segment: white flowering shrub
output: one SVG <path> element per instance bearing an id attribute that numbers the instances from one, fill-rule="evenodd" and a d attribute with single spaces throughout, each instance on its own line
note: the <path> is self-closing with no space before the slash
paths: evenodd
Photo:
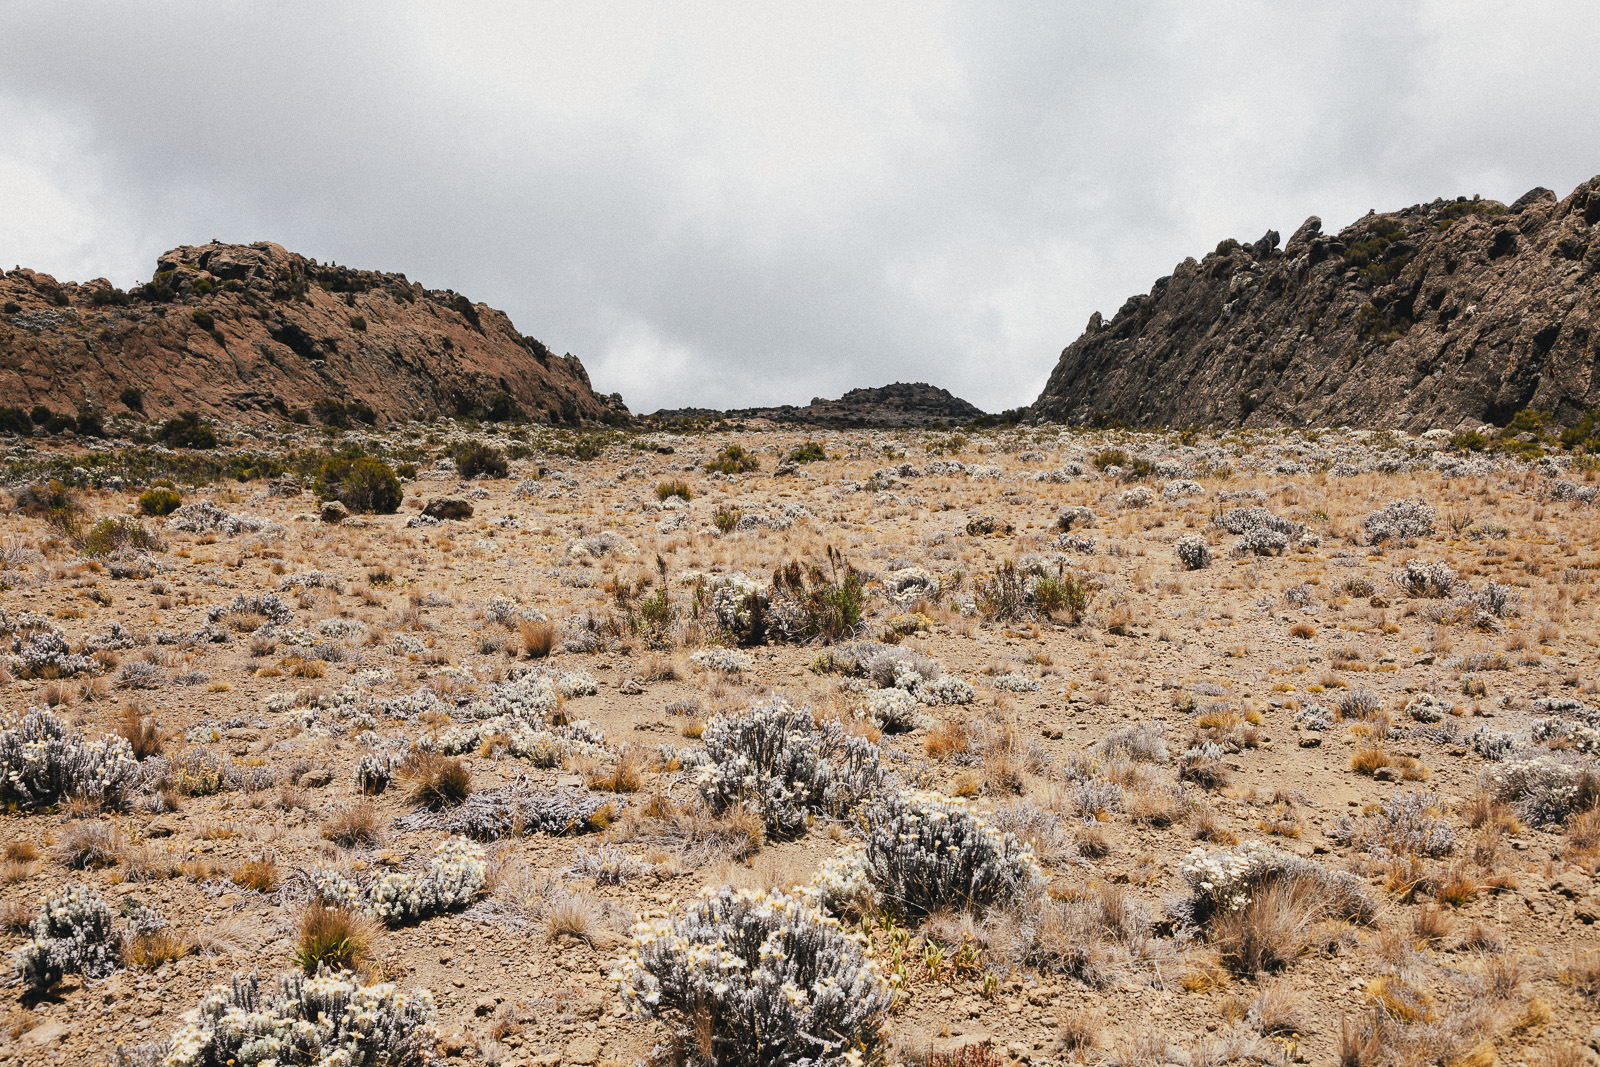
<path id="1" fill-rule="evenodd" d="M 1175 545 L 1175 551 L 1182 566 L 1187 570 L 1204 569 L 1212 563 L 1213 555 L 1205 540 L 1197 535 L 1187 535 L 1178 539 Z"/>
<path id="2" fill-rule="evenodd" d="M 904 733 L 927 725 L 928 717 L 917 699 L 907 690 L 898 687 L 873 691 L 867 695 L 867 713 L 875 724 L 886 733 Z"/>
<path id="3" fill-rule="evenodd" d="M 1154 501 L 1154 495 L 1149 488 L 1141 486 L 1129 489 L 1120 494 L 1118 501 L 1119 507 L 1126 509 L 1140 509 L 1150 507 Z"/>
<path id="4" fill-rule="evenodd" d="M 879 906 L 879 895 L 871 880 L 864 848 L 859 844 L 853 844 L 823 862 L 809 884 L 795 889 L 809 903 L 831 914 L 842 917 L 851 917 L 875 914 Z"/>
<path id="5" fill-rule="evenodd" d="M 715 815 L 739 806 L 761 812 L 773 837 L 792 837 L 803 833 L 813 814 L 839 816 L 882 789 L 888 777 L 880 762 L 879 748 L 862 737 L 848 735 L 836 719 L 818 725 L 809 711 L 774 700 L 733 716 L 719 716 L 708 725 L 702 737 L 708 762 L 701 768 L 698 781 L 700 793 Z"/>
<path id="6" fill-rule="evenodd" d="M 210 501 L 199 501 L 180 506 L 167 516 L 166 525 L 168 529 L 201 534 L 220 531 L 231 537 L 241 532 L 256 532 L 268 524 L 263 520 L 249 515 L 228 513 Z"/>
<path id="7" fill-rule="evenodd" d="M 1305 525 L 1285 519 L 1260 506 L 1232 507 L 1213 518 L 1212 525 L 1236 535 L 1247 536 L 1259 530 L 1281 535 L 1281 543 L 1285 545 L 1299 540 L 1305 533 Z"/>
<path id="8" fill-rule="evenodd" d="M 1348 873 L 1331 871 L 1316 863 L 1279 850 L 1259 841 L 1250 841 L 1231 848 L 1216 850 L 1195 848 L 1180 862 L 1180 873 L 1188 887 L 1189 896 L 1168 902 L 1168 913 L 1181 925 L 1200 928 L 1217 915 L 1243 907 L 1257 892 L 1280 879 L 1303 878 L 1316 883 L 1330 915 L 1351 921 L 1370 922 L 1378 910 L 1361 879 Z"/>
<path id="9" fill-rule="evenodd" d="M 1481 591 L 1472 594 L 1470 600 L 1474 607 L 1484 614 L 1497 618 L 1520 615 L 1521 594 L 1510 586 L 1490 580 Z"/>
<path id="10" fill-rule="evenodd" d="M 0 801 L 23 808 L 44 806 L 72 796 L 85 796 L 111 806 L 118 806 L 139 780 L 140 769 L 130 744 L 118 735 L 104 735 L 96 741 L 86 740 L 81 734 L 73 733 L 54 715 L 42 709 L 33 709 L 23 716 L 0 720 Z"/>
<path id="11" fill-rule="evenodd" d="M 425 872 L 391 872 L 378 878 L 367 893 L 371 908 L 386 925 L 395 926 L 466 906 L 485 888 L 487 882 L 483 848 L 462 837 L 450 837 L 437 847 L 434 860 Z"/>
<path id="12" fill-rule="evenodd" d="M 1376 858 L 1383 859 L 1413 855 L 1440 857 L 1450 854 L 1455 849 L 1455 835 L 1448 822 L 1442 818 L 1444 806 L 1439 797 L 1421 792 L 1408 792 L 1385 797 L 1374 810 L 1354 819 L 1347 815 L 1327 833 L 1330 838 L 1364 848 Z"/>
<path id="13" fill-rule="evenodd" d="M 358 790 L 362 793 L 370 795 L 377 795 L 382 793 L 392 781 L 393 773 L 403 761 L 404 757 L 401 753 L 391 750 L 381 750 L 363 754 L 358 760 L 354 772 L 354 780 Z"/>
<path id="14" fill-rule="evenodd" d="M 1435 511 L 1424 500 L 1394 500 L 1366 517 L 1364 524 L 1370 544 L 1379 544 L 1387 540 L 1409 540 L 1431 535 L 1434 531 Z"/>
<path id="15" fill-rule="evenodd" d="M 239 594 L 230 603 L 209 608 L 206 615 L 209 621 L 216 622 L 230 615 L 259 615 L 275 626 L 286 626 L 294 621 L 293 609 L 278 596 L 272 593 L 257 594 Z"/>
<path id="16" fill-rule="evenodd" d="M 580 789 L 536 791 L 515 783 L 506 786 L 473 792 L 461 805 L 438 812 L 418 812 L 401 820 L 403 826 L 426 826 L 482 841 L 535 833 L 559 836 L 583 834 L 601 829 L 604 823 L 596 816 L 615 805 L 614 800 Z"/>
<path id="17" fill-rule="evenodd" d="M 1449 705 L 1432 694 L 1422 693 L 1408 701 L 1405 708 L 1406 713 L 1415 721 L 1425 723 L 1439 723 L 1449 711 Z"/>
<path id="18" fill-rule="evenodd" d="M 1230 551 L 1235 558 L 1247 555 L 1281 555 L 1290 546 L 1290 539 L 1284 534 L 1276 530 L 1263 528 L 1255 528 L 1247 531 L 1236 541 Z"/>
<path id="19" fill-rule="evenodd" d="M 695 666 L 709 672 L 730 675 L 750 674 L 754 668 L 753 660 L 749 654 L 736 649 L 716 647 L 699 650 L 691 654 L 690 659 Z"/>
<path id="20" fill-rule="evenodd" d="M 1092 747 L 1091 753 L 1102 760 L 1122 758 L 1137 762 L 1162 763 L 1170 759 L 1170 751 L 1165 740 L 1164 725 L 1149 723 L 1136 723 L 1115 730 Z"/>
<path id="21" fill-rule="evenodd" d="M 52 630 L 35 630 L 15 637 L 11 643 L 12 656 L 9 661 L 10 668 L 19 678 L 57 678 L 96 673 L 100 665 L 89 656 L 73 653 L 62 635 Z"/>
<path id="22" fill-rule="evenodd" d="M 970 684 L 962 679 L 949 675 L 944 675 L 936 679 L 918 685 L 914 693 L 920 703 L 932 706 L 961 705 L 971 704 L 975 698 L 975 694 Z"/>
<path id="23" fill-rule="evenodd" d="M 1034 894 L 1043 876 L 1031 849 L 1012 835 L 992 828 L 958 801 L 928 791 L 889 794 L 873 807 L 867 820 L 865 859 L 868 874 L 885 907 L 906 918 L 921 917 L 945 908 L 980 911 Z"/>
<path id="24" fill-rule="evenodd" d="M 1185 479 L 1175 479 L 1164 484 L 1161 489 L 1161 496 L 1165 499 L 1170 501 L 1179 499 L 1186 496 L 1200 496 L 1204 494 L 1204 490 L 1200 483 Z"/>
<path id="25" fill-rule="evenodd" d="M 118 1065 L 160 1064 L 164 1067 L 265 1067 L 294 1064 L 310 1067 L 391 1067 L 428 1062 L 438 1037 L 433 999 L 425 989 L 402 994 L 390 983 L 363 984 L 355 974 L 322 972 L 313 977 L 283 975 L 276 992 L 263 990 L 258 976 L 235 977 L 231 986 L 217 986 L 184 1016 L 184 1026 L 167 1042 L 131 1050 L 119 1048 Z"/>
<path id="26" fill-rule="evenodd" d="M 1529 733 L 1532 741 L 1552 748 L 1563 749 L 1591 755 L 1600 752 L 1600 728 L 1564 719 L 1547 718 L 1535 721 Z"/>
<path id="27" fill-rule="evenodd" d="M 1515 735 L 1485 726 L 1480 726 L 1467 736 L 1467 743 L 1474 753 L 1484 759 L 1495 762 L 1503 760 L 1520 747 L 1519 741 Z"/>
<path id="28" fill-rule="evenodd" d="M 16 979 L 30 992 L 43 993 L 68 973 L 80 973 L 90 978 L 102 978 L 117 969 L 119 938 L 113 927 L 113 913 L 100 896 L 83 885 L 70 885 L 63 891 L 45 899 L 33 924 L 33 936 L 11 955 L 11 969 Z"/>
<path id="29" fill-rule="evenodd" d="M 1600 799 L 1600 774 L 1592 762 L 1543 755 L 1530 758 L 1508 759 L 1483 775 L 1481 784 L 1494 799 L 1511 805 L 1519 816 L 1535 826 L 1564 823 L 1573 815 L 1596 806 Z"/>
<path id="30" fill-rule="evenodd" d="M 1041 689 L 1041 682 L 1024 674 L 1013 672 L 996 676 L 990 684 L 995 689 L 1003 691 L 1020 693 L 1037 692 Z"/>
<path id="31" fill-rule="evenodd" d="M 1427 563 L 1411 558 L 1393 573 L 1392 578 L 1394 585 L 1408 596 L 1418 598 L 1448 598 L 1455 593 L 1460 583 L 1458 572 L 1442 561 Z"/>
<path id="32" fill-rule="evenodd" d="M 794 1064 L 820 1067 L 881 1061 L 886 1051 L 885 1026 L 893 990 L 865 951 L 864 941 L 797 896 L 725 887 L 706 889 L 678 918 L 636 925 L 630 952 L 614 973 L 624 1005 L 637 1016 L 662 1017 L 676 1032 L 681 1050 L 698 1063 L 735 1067 Z"/>
<path id="33" fill-rule="evenodd" d="M 313 588 L 325 588 L 341 593 L 343 588 L 341 579 L 332 573 L 318 570 L 313 570 L 283 577 L 277 587 L 277 592 L 286 592 L 292 590 L 305 590 Z"/>
<path id="34" fill-rule="evenodd" d="M 386 925 L 397 926 L 467 906 L 487 885 L 487 871 L 482 848 L 464 837 L 452 836 L 438 846 L 430 866 L 423 872 L 388 872 L 364 887 L 336 872 L 323 869 L 313 870 L 308 876 L 317 895 L 328 905 L 372 911 Z"/>

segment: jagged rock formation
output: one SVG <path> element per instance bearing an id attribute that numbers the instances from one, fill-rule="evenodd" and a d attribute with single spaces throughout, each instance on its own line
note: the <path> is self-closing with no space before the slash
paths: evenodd
<path id="1" fill-rule="evenodd" d="M 788 405 L 722 411 L 696 408 L 662 409 L 651 417 L 669 421 L 692 419 L 716 419 L 737 420 L 764 419 L 783 424 L 808 424 L 833 427 L 898 426 L 924 426 L 937 423 L 962 423 L 983 416 L 981 409 L 943 389 L 924 383 L 894 383 L 881 387 L 852 389 L 837 400 L 815 398 L 806 406 Z"/>
<path id="2" fill-rule="evenodd" d="M 154 417 L 186 409 L 228 418 L 278 417 L 325 400 L 365 403 L 381 419 L 404 419 L 419 414 L 522 414 L 538 420 L 569 423 L 625 420 L 629 415 L 619 396 L 597 396 L 578 358 L 553 355 L 543 344 L 519 333 L 505 314 L 447 290 L 429 290 L 398 275 L 319 264 L 270 242 L 182 246 L 160 257 L 152 281 L 125 294 L 102 279 L 79 285 L 21 268 L 0 275 L 0 402 L 13 406 L 122 412 L 124 390 L 142 390 L 142 413 Z"/>
<path id="3" fill-rule="evenodd" d="M 1029 415 L 1037 419 L 1082 423 L 1120 420 L 1136 426 L 1263 425 L 1339 425 L 1416 430 L 1483 422 L 1505 425 L 1523 407 L 1546 411 L 1569 423 L 1600 401 L 1600 380 L 1596 380 L 1596 319 L 1600 290 L 1600 177 L 1558 202 L 1552 191 L 1537 187 L 1509 206 L 1481 199 L 1438 200 L 1391 213 L 1368 215 L 1335 236 L 1323 234 L 1319 218 L 1308 219 L 1279 251 L 1276 231 L 1249 246 L 1228 239 L 1197 263 L 1192 257 L 1123 306 L 1108 323 L 1095 312 L 1084 334 L 1066 349 Z"/>

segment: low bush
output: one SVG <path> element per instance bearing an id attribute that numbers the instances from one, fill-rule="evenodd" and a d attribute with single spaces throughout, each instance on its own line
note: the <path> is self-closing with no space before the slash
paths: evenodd
<path id="1" fill-rule="evenodd" d="M 359 1064 L 363 1067 L 402 1067 L 431 1061 L 438 1034 L 434 1024 L 436 1012 L 430 993 L 420 989 L 404 995 L 388 983 L 364 984 L 356 974 L 323 972 L 311 977 L 290 974 L 281 978 L 277 992 L 263 991 L 258 976 L 236 977 L 230 986 L 215 987 L 186 1018 L 185 1025 L 168 1042 L 118 1051 L 118 1067 L 139 1067 L 158 1063 L 166 1067 L 219 1067 L 249 1064 Z"/>
<path id="2" fill-rule="evenodd" d="M 137 499 L 140 510 L 144 515 L 155 517 L 168 515 L 182 503 L 181 495 L 171 488 L 159 487 L 147 490 Z"/>
<path id="3" fill-rule="evenodd" d="M 464 907 L 483 892 L 487 884 L 487 871 L 481 847 L 463 837 L 452 836 L 439 845 L 428 869 L 421 872 L 388 872 L 364 888 L 332 871 L 320 870 L 312 872 L 311 879 L 321 901 L 328 906 L 371 911 L 387 926 L 398 926 Z"/>
<path id="4" fill-rule="evenodd" d="M 819 814 L 840 817 L 883 788 L 886 778 L 877 747 L 862 737 L 849 735 L 835 719 L 818 725 L 809 711 L 774 700 L 738 715 L 718 717 L 707 726 L 703 735 L 707 763 L 700 773 L 699 790 L 711 811 L 717 815 L 742 807 L 761 813 L 772 837 L 794 837 L 803 834 L 812 816 Z"/>
<path id="5" fill-rule="evenodd" d="M 891 793 L 869 810 L 864 858 L 867 875 L 887 910 L 906 919 L 920 918 L 945 909 L 980 912 L 1036 893 L 1042 876 L 1031 849 L 1010 834 L 996 831 L 959 803 L 935 793 Z"/>
<path id="6" fill-rule="evenodd" d="M 128 517 L 107 517 L 99 520 L 82 535 L 78 547 L 85 556 L 94 557 L 104 556 L 123 549 L 153 552 L 165 551 L 165 543 L 159 536 L 148 530 L 138 520 Z"/>
<path id="7" fill-rule="evenodd" d="M 108 806 L 118 806 L 139 778 L 139 767 L 132 748 L 123 738 L 108 734 L 95 741 L 87 741 L 81 734 L 71 733 L 59 719 L 40 708 L 0 725 L 0 801 L 26 809 L 41 807 L 75 796 L 96 800 Z"/>
<path id="8" fill-rule="evenodd" d="M 687 482 L 681 479 L 676 479 L 670 481 L 659 483 L 656 488 L 656 494 L 659 501 L 665 501 L 673 497 L 677 497 L 687 502 L 693 499 L 693 493 Z"/>
<path id="9" fill-rule="evenodd" d="M 760 461 L 754 454 L 749 452 L 741 444 L 733 443 L 723 448 L 714 459 L 705 464 L 705 470 L 709 473 L 721 473 L 727 475 L 752 472 L 760 468 Z"/>
<path id="10" fill-rule="evenodd" d="M 1370 544 L 1379 544 L 1389 540 L 1411 540 L 1431 535 L 1435 528 L 1435 510 L 1422 499 L 1392 501 L 1366 517 L 1364 524 Z"/>
<path id="11" fill-rule="evenodd" d="M 617 972 L 623 1004 L 637 1016 L 660 1017 L 672 1028 L 682 1056 L 695 1062 L 740 1067 L 806 1063 L 825 1067 L 884 1060 L 887 1041 L 885 1028 L 893 991 L 859 939 L 844 932 L 835 921 L 796 897 L 723 887 L 708 889 L 677 918 L 636 926 L 632 951 Z"/>
<path id="12" fill-rule="evenodd" d="M 503 451 L 480 441 L 467 441 L 455 446 L 451 454 L 461 478 L 469 480 L 480 475 L 492 478 L 506 478 L 509 473 L 509 466 Z"/>
<path id="13" fill-rule="evenodd" d="M 846 561 L 841 553 L 829 545 L 827 553 L 830 568 L 825 571 L 817 565 L 804 566 L 794 561 L 776 569 L 766 611 L 767 623 L 773 633 L 791 641 L 819 640 L 830 643 L 853 637 L 860 628 L 869 600 L 865 576 Z"/>
<path id="14" fill-rule="evenodd" d="M 397 511 L 403 499 L 401 484 L 393 469 L 385 462 L 371 456 L 334 456 L 323 463 L 317 475 L 317 493 L 321 500 L 337 499 L 353 512 L 391 514 Z"/>
<path id="15" fill-rule="evenodd" d="M 1176 541 L 1175 550 L 1181 564 L 1187 570 L 1204 569 L 1210 565 L 1213 557 L 1209 547 L 1203 538 L 1195 535 L 1188 535 Z"/>
<path id="16" fill-rule="evenodd" d="M 193 411 L 185 411 L 165 421 L 154 435 L 157 441 L 171 448 L 180 448 L 194 450 L 210 450 L 218 447 L 218 438 L 213 427 Z"/>

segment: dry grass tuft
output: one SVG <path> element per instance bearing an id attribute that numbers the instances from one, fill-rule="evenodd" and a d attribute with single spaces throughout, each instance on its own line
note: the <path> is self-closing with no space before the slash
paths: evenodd
<path id="1" fill-rule="evenodd" d="M 374 804 L 364 801 L 338 806 L 321 827 L 322 838 L 344 847 L 370 847 L 378 843 L 381 838 L 379 812 Z"/>
<path id="2" fill-rule="evenodd" d="M 643 784 L 644 756 L 638 749 L 630 746 L 622 751 L 614 762 L 603 770 L 592 772 L 587 779 L 588 787 L 595 790 L 619 793 L 636 793 Z"/>
<path id="3" fill-rule="evenodd" d="M 123 842 L 121 832 L 114 823 L 101 820 L 85 820 L 68 824 L 55 851 L 56 859 L 65 866 L 75 869 L 98 869 L 113 866 L 118 862 Z"/>
<path id="4" fill-rule="evenodd" d="M 273 860 L 268 856 L 247 861 L 234 871 L 231 880 L 239 886 L 260 893 L 269 893 L 275 890 L 280 879 L 279 872 Z"/>
<path id="5" fill-rule="evenodd" d="M 525 654 L 530 658 L 541 659 L 549 656 L 554 647 L 556 635 L 555 627 L 548 620 L 539 620 L 519 619 L 517 623 L 518 634 Z"/>
<path id="6" fill-rule="evenodd" d="M 295 944 L 291 954 L 292 961 L 308 974 L 314 974 L 320 964 L 332 970 L 354 970 L 366 960 L 378 932 L 374 919 L 346 908 L 329 906 L 321 902 L 312 902 L 302 910 L 298 920 Z"/>
<path id="7" fill-rule="evenodd" d="M 1311 924 L 1325 912 L 1322 888 L 1311 878 L 1288 877 L 1279 879 L 1256 891 L 1247 904 L 1220 914 L 1210 925 L 1210 940 L 1224 965 L 1237 974 L 1248 976 L 1284 969 L 1307 948 Z"/>
<path id="8" fill-rule="evenodd" d="M 124 710 L 117 731 L 119 735 L 128 741 L 137 759 L 142 761 L 161 754 L 165 738 L 152 717 L 147 716 L 141 706 L 136 703 L 129 703 Z"/>
<path id="9" fill-rule="evenodd" d="M 461 760 L 442 756 L 436 753 L 415 752 L 411 754 L 401 768 L 401 774 L 415 782 L 411 798 L 413 803 L 432 809 L 456 806 L 463 802 L 473 791 L 471 774 Z"/>
<path id="10" fill-rule="evenodd" d="M 124 960 L 129 966 L 152 970 L 193 954 L 196 950 L 195 941 L 167 927 L 157 930 L 126 937 L 121 944 L 121 952 Z"/>

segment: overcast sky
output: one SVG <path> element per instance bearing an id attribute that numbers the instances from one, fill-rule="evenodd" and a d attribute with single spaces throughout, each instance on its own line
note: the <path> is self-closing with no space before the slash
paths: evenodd
<path id="1" fill-rule="evenodd" d="M 0 267 L 22 264 L 74 281 L 103 276 L 124 287 L 149 278 L 157 254 L 185 242 L 272 240 L 320 260 L 399 272 L 507 310 L 522 331 L 582 358 L 601 392 L 620 391 L 633 410 L 796 402 L 896 380 L 929 380 L 991 411 L 1028 403 L 1094 309 L 1109 314 L 1186 256 L 1275 228 L 1286 238 L 1308 214 L 1337 229 L 1364 213 L 1462 193 L 1510 200 L 1538 184 L 1564 195 L 1600 170 L 1600 4 L 1285 0 L 1281 2 L 829 3 L 291 3 L 0 3 Z"/>

